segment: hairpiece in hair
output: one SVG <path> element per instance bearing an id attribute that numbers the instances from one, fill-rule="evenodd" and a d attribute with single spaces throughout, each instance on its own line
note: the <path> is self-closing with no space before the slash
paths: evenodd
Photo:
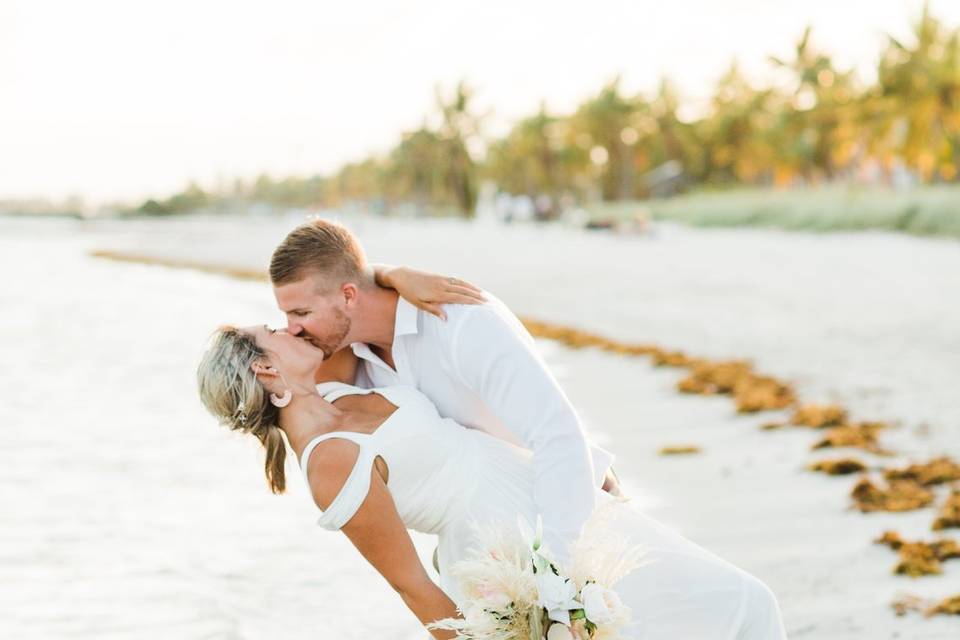
<path id="1" fill-rule="evenodd" d="M 245 404 L 241 401 L 238 406 L 234 414 L 234 419 L 241 424 L 245 424 L 247 417 L 245 410 Z"/>

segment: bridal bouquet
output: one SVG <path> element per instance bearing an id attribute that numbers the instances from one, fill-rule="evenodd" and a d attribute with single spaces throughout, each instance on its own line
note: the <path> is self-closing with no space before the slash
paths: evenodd
<path id="1" fill-rule="evenodd" d="M 536 534 L 521 518 L 517 531 L 490 529 L 479 531 L 482 550 L 469 559 L 457 563 L 451 570 L 459 580 L 465 602 L 461 607 L 462 619 L 447 619 L 435 623 L 430 627 L 457 631 L 458 637 L 476 640 L 617 640 L 622 629 L 630 620 L 630 612 L 612 588 L 618 580 L 642 564 L 643 549 L 628 545 L 608 527 L 610 511 L 617 506 L 615 502 L 597 509 L 586 525 L 583 534 L 573 547 L 568 570 L 564 571 L 542 545 L 542 524 L 538 517 Z"/>

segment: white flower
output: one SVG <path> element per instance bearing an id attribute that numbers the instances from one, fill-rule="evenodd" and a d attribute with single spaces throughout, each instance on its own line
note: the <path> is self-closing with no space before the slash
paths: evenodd
<path id="1" fill-rule="evenodd" d="M 551 625 L 546 636 L 547 640 L 575 640 L 571 632 L 566 625 L 556 622 Z"/>
<path id="2" fill-rule="evenodd" d="M 591 622 L 598 625 L 610 624 L 622 615 L 624 606 L 616 592 L 593 583 L 587 585 L 581 590 L 581 597 L 586 617 Z"/>
<path id="3" fill-rule="evenodd" d="M 537 604 L 547 610 L 550 619 L 569 625 L 570 620 L 569 615 L 570 610 L 580 609 L 581 605 L 576 599 L 577 591 L 576 586 L 573 581 L 558 575 L 548 569 L 537 573 L 536 578 L 538 590 L 538 597 Z"/>
<path id="4" fill-rule="evenodd" d="M 518 526 L 521 537 L 527 546 L 536 551 L 541 547 L 543 530 L 542 523 L 542 518 L 538 515 L 536 521 L 536 530 L 531 529 L 528 523 L 522 515 L 518 514 Z"/>

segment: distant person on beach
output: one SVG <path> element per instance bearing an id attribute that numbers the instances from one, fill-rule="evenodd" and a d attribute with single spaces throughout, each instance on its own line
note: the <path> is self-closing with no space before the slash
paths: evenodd
<path id="1" fill-rule="evenodd" d="M 419 309 L 387 286 L 405 273 L 371 268 L 354 236 L 340 225 L 316 219 L 292 231 L 273 254 L 270 273 L 277 302 L 289 319 L 286 330 L 226 327 L 218 331 L 197 372 L 204 406 L 231 428 L 255 434 L 267 449 L 266 475 L 274 493 L 284 491 L 284 438 L 296 455 L 326 529 L 342 530 L 424 624 L 452 617 L 469 605 L 451 568 L 480 549 L 477 526 L 515 527 L 518 519 L 531 523 L 542 516 L 545 543 L 562 562 L 598 504 L 616 509 L 610 523 L 618 536 L 644 547 L 647 562 L 617 583 L 617 593 L 634 614 L 627 639 L 726 638 L 744 640 L 779 640 L 786 637 L 775 597 L 760 581 L 600 490 L 619 491 L 608 471 L 612 456 L 588 445 L 576 413 L 543 362 L 525 328 L 497 298 L 458 279 L 418 278 L 443 295 L 411 295 L 430 311 Z M 412 545 L 407 528 L 438 536 L 439 587 L 429 578 Z M 472 304 L 437 304 L 452 295 Z M 433 629 L 435 638 L 453 638 L 453 632 Z"/>

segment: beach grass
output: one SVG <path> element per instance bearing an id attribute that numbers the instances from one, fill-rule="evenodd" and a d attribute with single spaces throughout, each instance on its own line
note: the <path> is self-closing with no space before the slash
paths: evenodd
<path id="1" fill-rule="evenodd" d="M 643 214 L 655 220 L 671 221 L 699 227 L 761 227 L 820 232 L 874 230 L 898 231 L 918 235 L 960 238 L 960 185 L 937 185 L 897 189 L 849 186 L 835 186 L 801 189 L 774 189 L 740 188 L 728 190 L 699 191 L 670 198 L 641 201 L 603 202 L 587 207 L 592 219 L 627 220 Z"/>

